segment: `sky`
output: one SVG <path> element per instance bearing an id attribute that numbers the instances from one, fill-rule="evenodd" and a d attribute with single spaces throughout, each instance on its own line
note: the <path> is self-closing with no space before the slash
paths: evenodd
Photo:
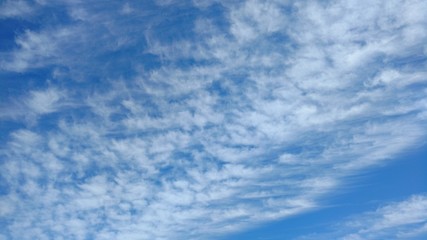
<path id="1" fill-rule="evenodd" d="M 236 239 L 259 240 L 328 240 L 427 239 L 427 14 L 427 1 L 421 0 L 318 0 L 142 0 L 138 1 L 78 0 L 0 0 L 0 240 L 81 240 L 125 239 L 130 240 L 229 240 Z"/>

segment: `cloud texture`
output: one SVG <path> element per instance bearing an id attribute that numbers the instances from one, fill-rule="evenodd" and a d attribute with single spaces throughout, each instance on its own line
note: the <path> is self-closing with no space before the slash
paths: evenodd
<path id="1" fill-rule="evenodd" d="M 20 18 L 22 12 L 31 11 L 36 20 L 52 9 L 61 17 L 47 15 L 38 28 L 29 29 L 16 35 L 14 47 L 1 52 L 0 68 L 3 73 L 25 75 L 41 69 L 49 73 L 41 86 L 9 96 L 0 117 L 9 127 L 1 150 L 0 239 L 205 239 L 245 228 L 261 222 L 279 219 L 321 207 L 324 199 L 345 183 L 344 178 L 367 168 L 384 164 L 403 151 L 423 144 L 426 136 L 427 104 L 426 44 L 427 40 L 427 1 L 268 1 L 167 1 L 89 4 L 82 1 L 46 1 L 13 2 L 17 7 L 2 14 L 1 18 Z M 363 228 L 354 237 L 400 223 L 388 209 L 425 202 L 424 196 L 416 196 L 405 202 L 380 209 L 378 222 L 368 229 Z M 1 7 L 10 9 L 12 2 L 6 1 Z"/>

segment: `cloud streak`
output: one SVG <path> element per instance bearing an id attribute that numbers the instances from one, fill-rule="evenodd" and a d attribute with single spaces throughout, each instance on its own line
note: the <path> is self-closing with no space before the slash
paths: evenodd
<path id="1" fill-rule="evenodd" d="M 333 233 L 325 234 L 320 234 L 302 237 L 297 239 L 343 239 L 347 240 L 370 239 L 382 239 L 386 238 L 399 239 L 417 239 L 427 234 L 427 199 L 425 195 L 414 195 L 400 202 L 390 203 L 381 207 L 374 211 L 364 213 L 357 216 L 354 216 L 343 223 L 335 226 L 337 230 Z"/>

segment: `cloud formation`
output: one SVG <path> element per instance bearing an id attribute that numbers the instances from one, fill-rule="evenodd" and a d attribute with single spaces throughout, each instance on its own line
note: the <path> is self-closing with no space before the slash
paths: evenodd
<path id="1" fill-rule="evenodd" d="M 114 3 L 98 6 L 71 1 L 50 4 L 67 16 L 67 20 L 50 23 L 16 35 L 16 47 L 5 53 L 0 65 L 2 72 L 21 74 L 43 69 L 51 73 L 48 87 L 29 91 L 26 96 L 14 96 L 1 118 L 20 123 L 33 119 L 32 124 L 11 128 L 1 150 L 1 168 L 2 191 L 0 195 L 0 233 L 10 239 L 203 239 L 243 229 L 257 223 L 283 218 L 320 207 L 323 199 L 344 183 L 343 178 L 366 168 L 383 164 L 404 151 L 425 141 L 427 113 L 426 62 L 427 18 L 423 11 L 427 6 L 425 1 L 390 1 L 302 2 L 249 0 L 236 2 L 216 1 L 191 4 L 172 1 L 158 1 L 151 3 Z M 413 197 L 408 204 L 423 201 L 424 197 Z M 158 16 L 158 10 L 166 13 L 167 17 Z M 379 211 L 388 216 L 385 208 Z"/>
<path id="2" fill-rule="evenodd" d="M 324 234 L 316 234 L 299 238 L 297 239 L 341 239 L 345 240 L 378 239 L 419 239 L 427 234 L 427 196 L 419 194 L 421 195 L 412 195 L 411 197 L 400 202 L 390 203 L 371 212 L 367 212 L 351 218 L 341 224 L 336 224 L 336 230 L 334 233 Z"/>

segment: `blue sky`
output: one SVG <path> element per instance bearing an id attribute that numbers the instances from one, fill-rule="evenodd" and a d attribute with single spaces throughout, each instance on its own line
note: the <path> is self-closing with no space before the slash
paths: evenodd
<path id="1" fill-rule="evenodd" d="M 183 0 L 101 1 L 2 0 L 0 7 L 0 239 L 124 239 L 133 240 L 156 239 L 292 239 L 296 240 L 323 239 L 361 240 L 370 239 L 426 239 L 427 235 L 427 44 L 427 2 L 422 0 L 358 1 L 260 1 Z"/>

